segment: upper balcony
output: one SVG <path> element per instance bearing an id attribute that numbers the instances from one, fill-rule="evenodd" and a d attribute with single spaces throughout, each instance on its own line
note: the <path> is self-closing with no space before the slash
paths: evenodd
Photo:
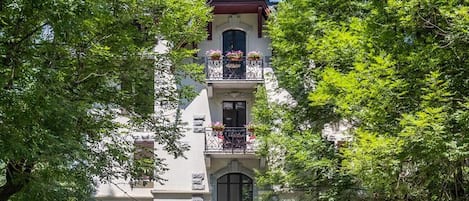
<path id="1" fill-rule="evenodd" d="M 257 60 L 250 60 L 245 57 L 237 60 L 231 60 L 226 58 L 222 58 L 214 60 L 207 57 L 204 58 L 206 77 L 206 82 L 211 85 L 215 88 L 255 88 L 257 84 L 264 83 L 264 68 L 267 67 L 269 59 L 268 57 L 264 57 Z"/>

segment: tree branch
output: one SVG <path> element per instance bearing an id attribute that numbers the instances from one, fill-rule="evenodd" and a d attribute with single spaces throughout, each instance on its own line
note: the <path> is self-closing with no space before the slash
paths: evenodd
<path id="1" fill-rule="evenodd" d="M 447 34 L 447 31 L 444 30 L 438 26 L 431 22 L 431 21 L 424 18 L 419 14 L 421 13 L 418 13 L 418 16 L 425 22 L 430 25 L 432 26 L 423 26 L 426 28 L 436 28 L 445 34 L 443 34 L 441 35 Z"/>
<path id="2" fill-rule="evenodd" d="M 6 169 L 6 183 L 0 187 L 0 201 L 8 201 L 11 196 L 18 192 L 22 190 L 25 185 L 30 181 L 31 177 L 31 173 L 34 166 L 32 163 L 29 163 L 24 160 L 20 161 L 8 161 Z"/>
<path id="3" fill-rule="evenodd" d="M 24 36 L 16 43 L 17 45 L 21 43 L 25 40 L 29 38 L 40 29 L 44 27 L 46 24 L 47 26 L 47 22 L 46 22 L 41 25 L 35 28 L 30 32 L 28 33 Z"/>
<path id="4" fill-rule="evenodd" d="M 105 76 L 110 72 L 107 72 L 103 74 L 91 73 L 89 74 L 85 77 L 81 79 L 74 82 L 75 84 L 79 84 L 85 81 L 93 76 L 94 77 L 101 77 Z"/>

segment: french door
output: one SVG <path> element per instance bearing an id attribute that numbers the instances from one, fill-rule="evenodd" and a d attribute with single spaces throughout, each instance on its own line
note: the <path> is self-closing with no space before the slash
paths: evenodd
<path id="1" fill-rule="evenodd" d="M 223 54 L 225 54 L 230 51 L 236 51 L 240 50 L 241 51 L 246 55 L 246 34 L 244 31 L 238 30 L 228 30 L 224 32 L 223 33 Z M 224 78 L 235 79 L 244 79 L 245 77 L 245 63 L 241 61 L 239 68 L 225 68 L 223 69 L 224 73 Z"/>
<path id="2" fill-rule="evenodd" d="M 223 123 L 226 127 L 223 133 L 224 137 L 224 141 L 223 148 L 226 149 L 242 149 L 246 147 L 246 129 L 243 127 L 246 123 L 246 101 L 223 101 Z"/>
<path id="3" fill-rule="evenodd" d="M 232 173 L 224 175 L 217 180 L 217 201 L 253 201 L 253 183 L 252 179 L 245 175 L 240 173 Z"/>
<path id="4" fill-rule="evenodd" d="M 243 127 L 246 123 L 246 102 L 244 101 L 224 101 L 223 104 L 223 125 L 224 123 L 226 127 Z"/>
<path id="5" fill-rule="evenodd" d="M 229 51 L 234 51 L 241 50 L 242 52 L 246 54 L 246 34 L 244 31 L 236 30 L 228 30 L 224 32 L 223 33 L 223 52 L 224 54 Z"/>

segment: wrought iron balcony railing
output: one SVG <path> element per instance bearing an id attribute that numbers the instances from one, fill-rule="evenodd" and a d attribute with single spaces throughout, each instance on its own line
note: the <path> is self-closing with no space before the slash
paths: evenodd
<path id="1" fill-rule="evenodd" d="M 256 60 L 251 60 L 244 57 L 242 59 L 236 60 L 231 59 L 227 58 L 221 58 L 217 60 L 208 58 L 205 58 L 206 72 L 206 79 L 209 80 L 263 80 L 264 78 L 263 74 L 265 62 L 264 63 L 265 59 L 263 58 Z"/>
<path id="2" fill-rule="evenodd" d="M 205 136 L 205 152 L 234 153 L 253 153 L 256 149 L 256 137 L 253 132 L 247 131 L 247 129 L 243 127 L 227 127 L 222 131 L 215 131 L 211 130 L 207 132 Z"/>

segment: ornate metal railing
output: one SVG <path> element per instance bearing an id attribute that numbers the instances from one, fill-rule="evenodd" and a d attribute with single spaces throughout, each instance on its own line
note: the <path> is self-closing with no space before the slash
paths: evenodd
<path id="1" fill-rule="evenodd" d="M 253 153 L 256 149 L 256 137 L 253 132 L 248 131 L 243 127 L 227 127 L 222 131 L 214 131 L 208 128 L 205 137 L 205 152 L 215 152 L 238 153 Z"/>
<path id="2" fill-rule="evenodd" d="M 217 60 L 213 60 L 209 58 L 205 58 L 206 70 L 206 78 L 210 80 L 264 80 L 263 74 L 264 68 L 265 63 L 263 58 L 256 60 L 251 60 L 244 57 L 238 60 L 234 60 L 226 58 L 222 58 Z"/>

